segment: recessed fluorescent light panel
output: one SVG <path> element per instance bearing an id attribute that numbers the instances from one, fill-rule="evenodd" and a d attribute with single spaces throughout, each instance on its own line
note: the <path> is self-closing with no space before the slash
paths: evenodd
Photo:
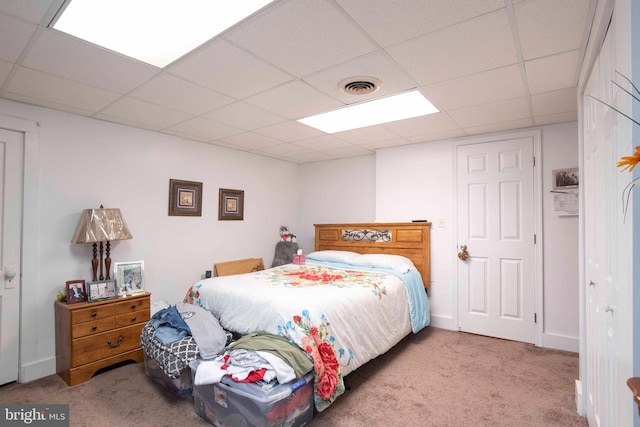
<path id="1" fill-rule="evenodd" d="M 215 0 L 68 0 L 51 27 L 95 44 L 161 68 L 165 66 L 269 4 L 274 0 L 231 0 L 225 1 Z"/>
<path id="2" fill-rule="evenodd" d="M 414 90 L 404 93 L 354 105 L 298 120 L 302 123 L 328 133 L 333 133 L 375 125 L 439 112 L 439 110 L 418 91 Z"/>

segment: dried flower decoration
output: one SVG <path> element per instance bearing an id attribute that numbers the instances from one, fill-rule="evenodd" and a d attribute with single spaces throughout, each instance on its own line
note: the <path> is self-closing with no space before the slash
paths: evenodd
<path id="1" fill-rule="evenodd" d="M 628 169 L 629 172 L 632 172 L 635 167 L 640 161 L 640 146 L 636 146 L 636 151 L 633 155 L 629 156 L 623 156 L 617 164 L 617 166 L 622 168 L 621 171 L 624 171 Z"/>

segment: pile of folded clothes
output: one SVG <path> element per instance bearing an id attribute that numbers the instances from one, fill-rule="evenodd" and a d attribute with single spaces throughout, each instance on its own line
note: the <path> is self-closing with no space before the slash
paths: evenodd
<path id="1" fill-rule="evenodd" d="M 184 395 L 183 397 L 191 398 L 191 386 L 192 380 L 188 363 L 197 358 L 208 359 L 215 359 L 231 340 L 232 334 L 224 330 L 212 313 L 192 304 L 179 303 L 175 305 L 162 304 L 163 308 L 159 309 L 145 325 L 142 330 L 140 342 L 145 354 L 145 371 L 150 377 Z"/>

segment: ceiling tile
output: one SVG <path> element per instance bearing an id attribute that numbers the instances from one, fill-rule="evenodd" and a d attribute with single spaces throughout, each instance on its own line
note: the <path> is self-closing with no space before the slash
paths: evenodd
<path id="1" fill-rule="evenodd" d="M 383 125 L 376 125 L 340 132 L 333 134 L 338 138 L 356 144 L 360 144 L 397 139 L 398 135 Z"/>
<path id="2" fill-rule="evenodd" d="M 5 91 L 2 94 L 2 98 L 4 98 L 28 104 L 30 104 L 47 108 L 54 110 L 61 111 L 84 116 L 93 116 L 94 112 L 73 106 L 61 104 L 54 101 L 45 100 L 37 98 L 33 98 L 28 96 Z"/>
<path id="3" fill-rule="evenodd" d="M 132 92 L 130 96 L 163 106 L 195 115 L 199 115 L 213 109 L 221 107 L 234 101 L 234 98 L 210 90 L 169 74 L 162 74 L 144 84 Z"/>
<path id="4" fill-rule="evenodd" d="M 336 159 L 336 157 L 323 152 L 310 152 L 308 153 L 287 157 L 293 160 L 296 160 L 302 163 L 314 162 L 318 162 Z"/>
<path id="5" fill-rule="evenodd" d="M 458 125 L 463 128 L 474 127 L 522 119 L 529 117 L 529 105 L 526 97 L 522 97 L 503 101 L 455 110 L 449 111 L 449 114 Z"/>
<path id="6" fill-rule="evenodd" d="M 100 115 L 120 118 L 125 119 L 130 123 L 138 123 L 153 127 L 162 128 L 166 128 L 188 119 L 192 116 L 179 111 L 166 108 L 137 99 L 129 97 L 124 97 L 100 111 Z"/>
<path id="7" fill-rule="evenodd" d="M 525 96 L 526 94 L 519 65 L 514 65 L 504 67 L 427 86 L 421 88 L 428 98 L 440 108 L 445 110 L 462 108 L 497 101 Z"/>
<path id="8" fill-rule="evenodd" d="M 384 127 L 390 129 L 396 134 L 402 137 L 411 137 L 419 135 L 452 130 L 459 129 L 456 123 L 445 113 L 435 113 L 433 114 L 402 120 L 384 124 Z"/>
<path id="9" fill-rule="evenodd" d="M 275 67 L 226 41 L 221 39 L 196 51 L 191 55 L 166 68 L 170 73 L 187 79 L 191 81 L 235 98 L 240 99 L 257 93 L 292 80 L 292 76 L 285 73 Z"/>
<path id="10" fill-rule="evenodd" d="M 203 115 L 202 117 L 240 129 L 247 131 L 267 126 L 284 121 L 284 118 L 244 102 L 239 101 L 215 110 Z"/>
<path id="11" fill-rule="evenodd" d="M 590 3 L 589 0 L 539 0 L 518 3 L 514 9 L 524 61 L 565 51 L 574 50 L 581 47 L 584 38 Z"/>
<path id="12" fill-rule="evenodd" d="M 327 95 L 312 88 L 303 82 L 296 80 L 244 100 L 249 103 L 291 119 L 297 119 L 341 107 L 343 104 Z"/>
<path id="13" fill-rule="evenodd" d="M 5 80 L 8 76 L 13 66 L 13 64 L 7 62 L 1 61 L 0 62 L 0 86 L 1 88 Z"/>
<path id="14" fill-rule="evenodd" d="M 531 96 L 531 100 L 535 117 L 551 114 L 577 111 L 577 88 L 570 88 L 561 90 L 533 95 Z"/>
<path id="15" fill-rule="evenodd" d="M 509 130 L 519 129 L 533 126 L 533 120 L 529 118 L 517 120 L 501 122 L 499 123 L 490 124 L 474 127 L 465 128 L 465 130 L 468 134 L 473 135 L 485 133 L 506 131 Z"/>
<path id="16" fill-rule="evenodd" d="M 400 69 L 387 55 L 380 52 L 375 52 L 305 77 L 305 81 L 315 88 L 347 104 L 351 104 L 402 92 L 417 87 L 416 82 Z M 360 95 L 348 94 L 340 90 L 339 83 L 343 80 L 352 77 L 373 77 L 380 80 L 381 84 L 378 90 L 370 94 Z"/>
<path id="17" fill-rule="evenodd" d="M 299 77 L 373 51 L 377 48 L 344 14 L 339 8 L 333 6 L 331 2 L 316 0 L 281 2 L 268 9 L 260 19 L 250 21 L 229 33 L 227 37 L 239 45 L 285 70 Z"/>
<path id="18" fill-rule="evenodd" d="M 13 63 L 17 61 L 30 39 L 36 29 L 35 25 L 24 22 L 17 19 L 0 13 L 0 60 L 7 61 Z"/>
<path id="19" fill-rule="evenodd" d="M 3 0 L 0 3 L 0 12 L 6 13 L 37 24 L 41 21 L 51 5 L 55 0 Z"/>
<path id="20" fill-rule="evenodd" d="M 516 63 L 517 59 L 509 23 L 506 12 L 501 10 L 426 35 L 391 47 L 386 50 L 422 86 L 466 75 Z"/>
<path id="21" fill-rule="evenodd" d="M 539 116 L 534 118 L 536 125 L 543 125 L 566 122 L 577 121 L 577 110 L 573 111 L 549 115 Z"/>
<path id="22" fill-rule="evenodd" d="M 397 139 L 381 141 L 359 144 L 361 147 L 372 150 L 377 150 L 377 149 L 394 147 L 398 146 L 407 145 L 410 143 L 407 139 L 401 138 L 397 138 Z"/>
<path id="23" fill-rule="evenodd" d="M 195 136 L 202 140 L 209 141 L 218 140 L 233 135 L 242 133 L 242 130 L 208 120 L 198 117 L 196 117 L 177 124 L 169 128 L 170 131 L 177 132 L 183 135 L 191 136 Z"/>
<path id="24" fill-rule="evenodd" d="M 254 132 L 277 139 L 281 141 L 290 142 L 326 135 L 323 132 L 309 126 L 300 123 L 296 121 L 287 121 L 275 125 L 256 130 Z"/>
<path id="25" fill-rule="evenodd" d="M 112 52 L 54 30 L 44 30 L 37 38 L 29 50 L 22 63 L 29 67 L 95 87 L 124 94 L 160 72 L 157 68 Z"/>
<path id="26" fill-rule="evenodd" d="M 285 143 L 257 150 L 256 152 L 272 156 L 281 157 L 292 157 L 311 152 L 313 150 L 297 145 L 293 144 Z"/>
<path id="27" fill-rule="evenodd" d="M 297 145 L 313 150 L 318 151 L 322 151 L 352 146 L 353 144 L 341 139 L 335 137 L 331 135 L 322 135 L 324 136 L 317 137 L 301 140 L 296 142 L 296 146 Z"/>
<path id="28" fill-rule="evenodd" d="M 223 142 L 245 149 L 258 150 L 281 144 L 282 142 L 275 139 L 254 133 L 246 132 L 222 139 Z"/>
<path id="29" fill-rule="evenodd" d="M 92 87 L 26 68 L 18 67 L 14 75 L 5 86 L 5 91 L 29 97 L 36 100 L 40 100 L 68 106 L 86 111 L 95 112 L 115 101 L 120 95 L 116 93 Z"/>
<path id="30" fill-rule="evenodd" d="M 454 129 L 452 130 L 447 130 L 438 132 L 430 133 L 426 133 L 421 135 L 417 135 L 406 138 L 412 143 L 418 143 L 436 141 L 444 140 L 454 138 L 465 136 L 465 134 L 462 130 L 458 129 Z"/>
<path id="31" fill-rule="evenodd" d="M 530 93 L 534 94 L 538 93 L 547 92 L 570 87 L 576 87 L 577 83 L 577 74 L 579 67 L 579 50 L 569 52 L 524 62 L 528 83 Z"/>
<path id="32" fill-rule="evenodd" d="M 337 158 L 344 158 L 360 156 L 374 154 L 375 150 L 363 148 L 362 146 L 353 146 L 340 148 L 328 150 L 323 151 L 331 156 L 335 156 Z"/>
<path id="33" fill-rule="evenodd" d="M 505 7 L 504 0 L 477 0 L 464 2 L 447 0 L 429 0 L 337 0 L 337 3 L 347 11 L 359 25 L 372 35 L 375 40 L 383 46 L 387 46 L 470 19 L 477 16 Z"/>

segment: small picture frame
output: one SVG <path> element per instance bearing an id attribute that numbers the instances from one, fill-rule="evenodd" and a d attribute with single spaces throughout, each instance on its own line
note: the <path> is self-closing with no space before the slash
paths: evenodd
<path id="1" fill-rule="evenodd" d="M 169 204 L 169 216 L 201 216 L 202 210 L 202 194 L 203 184 L 198 182 L 170 179 Z"/>
<path id="2" fill-rule="evenodd" d="M 558 169 L 552 171 L 553 183 L 553 190 L 559 190 L 578 189 L 579 185 L 579 168 L 574 168 Z"/>
<path id="3" fill-rule="evenodd" d="M 88 282 L 86 287 L 88 300 L 89 302 L 93 302 L 97 301 L 110 299 L 118 297 L 116 282 L 115 280 L 102 280 L 100 281 Z"/>
<path id="4" fill-rule="evenodd" d="M 244 190 L 239 190 L 227 189 L 219 188 L 219 213 L 218 220 L 243 220 L 244 210 Z"/>
<path id="5" fill-rule="evenodd" d="M 66 300 L 67 304 L 74 304 L 88 301 L 87 300 L 86 285 L 85 280 L 71 280 L 66 282 Z"/>
<path id="6" fill-rule="evenodd" d="M 129 295 L 146 291 L 145 290 L 144 275 L 144 261 L 136 261 L 132 262 L 119 262 L 114 264 L 114 276 L 118 285 L 120 295 Z"/>

